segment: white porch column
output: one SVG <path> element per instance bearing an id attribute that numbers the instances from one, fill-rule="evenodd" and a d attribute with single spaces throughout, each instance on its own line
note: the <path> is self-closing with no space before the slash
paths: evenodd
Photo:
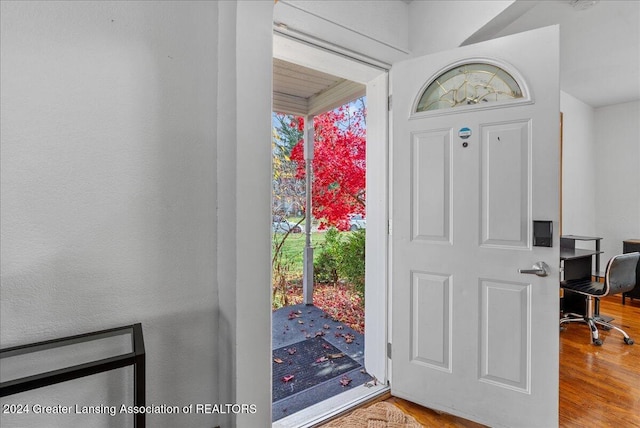
<path id="1" fill-rule="evenodd" d="M 311 238 L 312 206 L 312 173 L 313 175 L 312 163 L 314 156 L 314 137 L 313 116 L 304 116 L 305 125 L 304 140 L 304 153 L 306 173 L 306 183 L 305 187 L 306 197 L 305 220 L 305 235 L 306 233 L 303 267 L 303 301 L 305 305 L 313 305 L 313 289 L 314 285 L 313 280 L 314 275 L 313 256 L 313 250 Z"/>

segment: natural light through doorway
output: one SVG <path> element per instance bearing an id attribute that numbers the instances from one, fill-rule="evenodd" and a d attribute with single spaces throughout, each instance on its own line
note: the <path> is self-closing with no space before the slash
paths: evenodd
<path id="1" fill-rule="evenodd" d="M 299 116 L 273 112 L 272 151 L 273 155 L 272 234 L 273 238 L 272 281 L 273 405 L 274 421 L 362 384 L 376 382 L 364 369 L 364 313 L 366 206 L 366 97 L 361 97 L 314 117 Z M 310 280 L 310 300 L 305 297 L 306 277 Z M 305 136 L 305 124 L 311 131 Z M 310 254 L 311 263 L 304 262 Z"/>
<path id="2" fill-rule="evenodd" d="M 310 290 L 324 285 L 314 283 L 312 274 L 302 280 L 303 304 L 273 313 L 273 352 L 285 350 L 284 358 L 274 356 L 272 385 L 291 391 L 293 379 L 304 381 L 304 377 L 295 378 L 295 374 L 277 372 L 288 365 L 287 358 L 301 351 L 287 326 L 278 323 L 282 320 L 289 326 L 307 327 L 307 331 L 299 341 L 307 340 L 306 333 L 330 343 L 319 343 L 327 355 L 316 356 L 320 364 L 332 354 L 326 346 L 336 346 L 345 356 L 343 361 L 332 361 L 345 367 L 351 364 L 348 357 L 362 366 L 347 373 L 340 374 L 336 381 L 323 384 L 335 389 L 333 397 L 320 401 L 307 401 L 306 405 L 285 406 L 283 400 L 272 408 L 274 427 L 310 426 L 388 391 L 387 350 L 387 236 L 388 231 L 387 192 L 388 171 L 387 166 L 388 138 L 387 128 L 388 84 L 388 69 L 342 55 L 282 35 L 274 31 L 273 92 L 273 111 L 294 117 L 303 117 L 306 126 L 300 130 L 307 143 L 299 146 L 308 150 L 305 159 L 316 150 L 309 150 L 310 143 L 314 143 L 316 131 L 311 126 L 317 117 L 363 98 L 366 115 L 366 153 L 362 160 L 366 160 L 366 211 L 352 210 L 348 212 L 349 228 L 366 224 L 366 232 L 362 232 L 365 243 L 365 281 L 364 294 L 366 298 L 365 317 L 366 343 L 361 333 L 344 323 L 335 324 L 331 318 L 315 317 L 311 303 L 315 298 Z M 289 233 L 304 242 L 305 271 L 309 272 L 317 253 L 321 252 L 320 244 L 314 235 L 320 227 L 321 215 L 315 215 L 314 219 L 300 221 L 300 233 Z M 275 220 L 294 221 L 285 213 L 278 213 Z M 306 172 L 314 161 L 305 162 L 305 179 L 313 175 Z M 290 398 L 290 403 L 305 396 L 304 392 Z M 344 236 L 355 234 L 356 230 L 337 232 Z M 353 107 L 343 113 L 352 116 L 355 112 Z M 315 210 L 304 208 L 303 215 L 310 214 Z M 273 397 L 279 397 L 283 391 L 275 391 Z M 272 116 L 274 128 L 278 121 Z M 350 347 L 342 352 L 341 345 Z M 353 353 L 354 346 L 359 346 L 358 351 Z M 275 362 L 276 357 L 286 364 Z"/>

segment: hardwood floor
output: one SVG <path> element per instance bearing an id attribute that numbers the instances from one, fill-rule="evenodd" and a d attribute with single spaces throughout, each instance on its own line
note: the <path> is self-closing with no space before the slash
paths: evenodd
<path id="1" fill-rule="evenodd" d="M 575 323 L 560 334 L 560 426 L 570 428 L 577 427 L 640 427 L 640 300 L 628 301 L 626 305 L 622 306 L 620 295 L 601 299 L 600 314 L 614 317 L 612 324 L 622 328 L 637 342 L 630 346 L 625 344 L 620 333 L 614 330 L 608 331 L 599 330 L 604 343 L 600 346 L 591 346 L 589 328 L 581 323 Z"/>
<path id="2" fill-rule="evenodd" d="M 622 328 L 637 342 L 633 345 L 625 345 L 619 332 L 600 330 L 600 335 L 604 342 L 602 346 L 595 346 L 591 344 L 589 329 L 586 324 L 573 323 L 560 333 L 560 413 L 559 426 L 564 428 L 607 427 L 640 427 L 640 300 L 628 301 L 626 305 L 622 306 L 620 295 L 601 299 L 600 313 L 614 317 L 613 324 Z M 393 403 L 415 418 L 424 426 L 476 428 L 482 425 L 446 414 L 439 414 L 434 411 L 395 397 L 386 398 L 386 401 Z"/>

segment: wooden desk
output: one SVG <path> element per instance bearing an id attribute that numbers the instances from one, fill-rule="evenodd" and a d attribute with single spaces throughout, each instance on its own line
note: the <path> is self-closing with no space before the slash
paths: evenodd
<path id="1" fill-rule="evenodd" d="M 592 258 L 592 270 L 590 270 L 590 274 L 594 276 L 597 281 L 601 277 L 600 264 L 600 254 L 602 254 L 600 242 L 603 238 L 599 237 L 595 237 L 575 235 L 562 235 L 560 241 L 560 253 L 561 261 L 567 259 L 590 256 L 596 256 Z M 590 250 L 576 249 L 576 241 L 594 241 L 594 249 Z M 564 254 L 565 259 L 562 258 Z"/>
<path id="2" fill-rule="evenodd" d="M 562 267 L 562 274 L 561 281 L 574 280 L 582 279 L 591 281 L 593 276 L 597 282 L 601 278 L 600 267 L 600 254 L 604 253 L 600 249 L 600 242 L 603 238 L 575 235 L 562 235 L 560 241 L 560 259 Z M 584 314 L 586 307 L 586 296 L 563 288 L 563 293 L 561 301 L 561 312 L 565 313 L 571 313 Z M 594 249 L 581 249 L 575 247 L 576 241 L 594 241 Z M 599 311 L 599 299 L 596 298 L 594 304 L 594 314 L 596 318 L 600 318 Z M 601 318 L 609 320 L 609 316 Z"/>

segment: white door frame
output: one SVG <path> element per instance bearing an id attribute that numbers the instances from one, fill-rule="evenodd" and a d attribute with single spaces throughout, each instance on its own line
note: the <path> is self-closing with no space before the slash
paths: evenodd
<path id="1" fill-rule="evenodd" d="M 367 105 L 367 170 L 366 174 L 367 190 L 367 215 L 365 293 L 365 364 L 368 372 L 377 378 L 379 382 L 386 385 L 388 380 L 388 373 L 386 353 L 387 342 L 388 302 L 388 131 L 388 69 L 377 64 L 370 64 L 283 34 L 274 32 L 273 57 L 324 72 L 366 85 Z"/>

